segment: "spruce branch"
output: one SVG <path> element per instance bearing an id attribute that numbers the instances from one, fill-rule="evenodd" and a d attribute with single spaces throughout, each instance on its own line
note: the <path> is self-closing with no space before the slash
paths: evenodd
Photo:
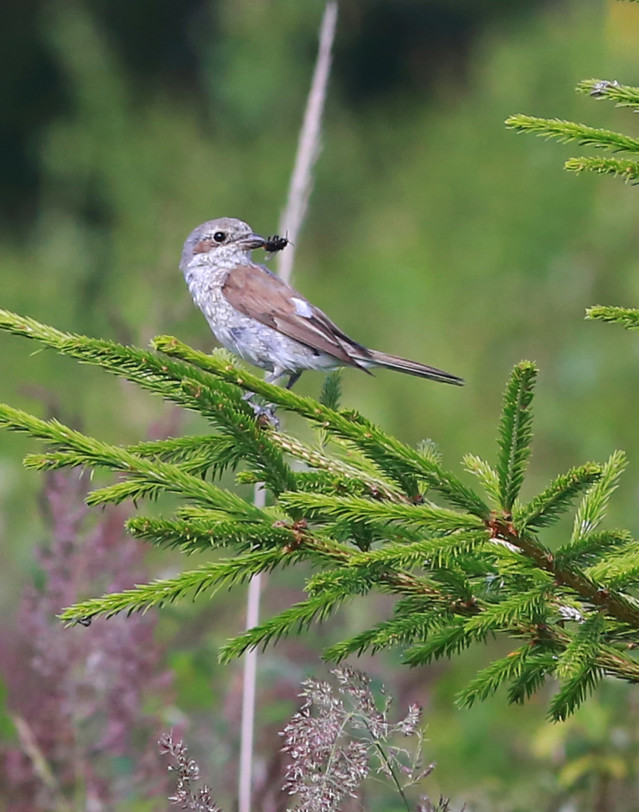
<path id="1" fill-rule="evenodd" d="M 444 627 L 432 631 L 424 642 L 411 646 L 405 651 L 403 661 L 410 666 L 423 666 L 439 659 L 449 658 L 467 648 L 474 643 L 483 639 L 481 634 L 472 635 L 468 633 L 461 618 L 456 617 Z"/>
<path id="2" fill-rule="evenodd" d="M 489 534 L 487 530 L 464 529 L 449 533 L 436 534 L 410 543 L 390 542 L 364 553 L 355 552 L 350 559 L 349 566 L 379 566 L 383 568 L 408 571 L 422 567 L 435 569 L 452 567 L 456 563 L 465 560 L 467 555 L 476 552 L 484 554 L 489 543 Z M 470 567 L 474 570 L 475 558 L 472 558 Z"/>
<path id="3" fill-rule="evenodd" d="M 556 670 L 557 676 L 563 680 L 572 680 L 580 673 L 595 663 L 599 649 L 599 645 L 604 629 L 604 616 L 599 612 L 591 612 L 588 617 L 584 618 L 578 626 L 570 641 L 558 658 Z"/>
<path id="4" fill-rule="evenodd" d="M 604 675 L 603 669 L 597 666 L 595 662 L 586 662 L 572 676 L 563 682 L 559 691 L 552 699 L 549 710 L 549 717 L 554 721 L 563 721 L 579 707 L 583 702 L 594 690 Z"/>
<path id="5" fill-rule="evenodd" d="M 624 652 L 617 650 L 609 644 L 602 644 L 598 652 L 596 666 L 601 669 L 606 675 L 613 676 L 634 683 L 639 683 L 639 663 Z M 623 647 L 629 649 L 634 649 L 634 642 Z"/>
<path id="6" fill-rule="evenodd" d="M 172 437 L 161 440 L 139 442 L 125 447 L 129 451 L 140 456 L 161 460 L 182 466 L 191 473 L 203 475 L 208 474 L 214 479 L 219 477 L 228 469 L 235 470 L 243 459 L 243 449 L 230 434 L 193 435 L 181 437 Z"/>
<path id="7" fill-rule="evenodd" d="M 206 564 L 193 571 L 184 571 L 174 578 L 157 580 L 121 592 L 117 592 L 79 602 L 64 610 L 59 616 L 62 621 L 70 625 L 76 623 L 86 624 L 94 618 L 100 616 L 109 618 L 121 612 L 145 612 L 154 607 L 161 607 L 191 595 L 193 599 L 205 592 L 210 595 L 222 589 L 243 583 L 258 573 L 270 571 L 278 566 L 287 566 L 301 560 L 301 553 L 287 549 L 271 549 L 245 554 L 236 558 Z"/>
<path id="8" fill-rule="evenodd" d="M 350 654 L 402 645 L 407 663 L 415 665 L 451 655 L 498 633 L 526 641 L 518 653 L 481 671 L 459 701 L 472 703 L 506 683 L 510 701 L 523 701 L 556 669 L 564 684 L 551 712 L 559 718 L 573 710 L 603 674 L 639 682 L 639 667 L 631 653 L 639 627 L 639 604 L 630 591 L 639 584 L 638 544 L 627 531 L 600 529 L 626 460 L 618 451 L 603 465 L 588 462 L 558 477 L 526 505 L 519 501 L 532 439 L 531 410 L 536 367 L 525 361 L 514 369 L 505 391 L 496 467 L 468 454 L 463 462 L 485 488 L 493 512 L 477 494 L 444 468 L 439 451 L 430 441 L 413 450 L 354 412 L 339 410 L 268 384 L 218 354 L 207 356 L 166 337 L 155 340 L 163 355 L 59 332 L 3 312 L 4 325 L 84 361 L 89 361 L 203 415 L 213 426 L 213 435 L 137 443 L 122 447 L 101 442 L 54 421 L 45 421 L 8 407 L 0 407 L 0 424 L 47 441 L 46 451 L 27 457 L 28 466 L 48 470 L 79 465 L 116 471 L 119 481 L 93 491 L 87 499 L 93 504 L 174 493 L 184 502 L 171 517 L 133 517 L 126 526 L 134 537 L 187 554 L 230 547 L 235 557 L 122 593 L 85 601 L 65 611 L 64 620 L 85 622 L 96 615 L 135 611 L 241 583 L 258 573 L 304 561 L 315 569 L 306 582 L 307 599 L 248 631 L 223 650 L 225 660 L 333 615 L 345 602 L 374 591 L 397 597 L 393 617 L 329 648 L 324 656 L 340 659 Z M 257 423 L 242 397 L 242 390 L 256 392 L 268 401 L 301 415 L 322 431 L 331 444 L 316 448 Z M 262 476 L 274 498 L 273 507 L 256 507 L 210 481 L 225 469 L 243 466 L 237 479 L 251 483 Z M 546 542 L 543 529 L 565 512 L 580 495 L 571 537 L 554 554 Z M 304 465 L 295 473 L 287 461 L 291 457 Z M 443 507 L 433 501 L 438 494 L 445 499 Z"/>
<path id="9" fill-rule="evenodd" d="M 300 491 L 334 495 L 339 496 L 368 497 L 379 500 L 383 498 L 380 490 L 367 479 L 361 478 L 353 474 L 340 476 L 324 471 L 305 471 L 296 474 L 296 485 Z M 248 483 L 252 484 L 255 480 L 255 474 L 248 472 L 242 472 L 237 475 L 238 482 Z M 407 502 L 406 498 L 397 497 L 390 493 L 391 501 L 398 501 Z"/>
<path id="10" fill-rule="evenodd" d="M 319 400 L 321 404 L 334 411 L 338 410 L 341 401 L 342 385 L 342 370 L 338 369 L 326 375 L 323 384 L 321 394 Z"/>
<path id="11" fill-rule="evenodd" d="M 184 472 L 180 467 L 157 461 L 151 462 L 128 452 L 122 448 L 104 443 L 63 425 L 56 420 L 44 421 L 20 410 L 0 403 L 0 424 L 13 431 L 23 432 L 52 443 L 68 456 L 70 467 L 90 465 L 124 472 L 133 477 L 210 506 L 226 510 L 240 517 L 258 516 L 260 512 L 235 495 L 201 479 Z M 48 465 L 47 456 L 30 455 L 29 468 L 46 470 Z"/>
<path id="12" fill-rule="evenodd" d="M 633 161 L 629 159 L 621 159 L 600 157 L 582 156 L 568 159 L 564 164 L 564 168 L 578 174 L 585 171 L 593 172 L 597 174 L 608 175 L 622 179 L 626 183 L 636 183 L 639 179 L 639 162 Z"/>
<path id="13" fill-rule="evenodd" d="M 236 467 L 242 459 L 241 450 L 230 438 L 217 435 L 204 437 L 183 438 L 137 444 L 123 447 L 124 451 L 140 455 L 148 459 L 173 460 L 183 472 L 200 477 L 210 473 L 214 479 L 228 467 Z M 88 498 L 88 502 L 94 506 L 110 503 L 119 504 L 128 500 L 136 502 L 145 499 L 155 499 L 166 489 L 164 485 L 156 482 L 136 480 L 122 480 L 113 485 L 93 490 Z M 83 463 L 76 451 L 56 451 L 42 454 L 30 454 L 25 457 L 24 462 L 25 467 L 42 471 L 52 471 L 86 464 L 86 459 Z"/>
<path id="14" fill-rule="evenodd" d="M 603 610 L 617 620 L 635 628 L 639 628 L 639 603 L 634 598 L 619 591 L 601 586 L 590 578 L 585 572 L 570 565 L 565 565 L 531 534 L 519 534 L 511 524 L 497 519 L 492 525 L 493 537 L 502 539 L 521 550 L 538 568 L 553 575 L 556 583 L 572 590 L 584 601 Z"/>
<path id="15" fill-rule="evenodd" d="M 155 500 L 163 493 L 167 491 L 166 486 L 153 482 L 130 479 L 118 482 L 112 485 L 93 489 L 87 497 L 86 502 L 91 507 L 103 506 L 109 504 L 117 505 L 129 501 L 135 504 L 144 499 Z M 46 470 L 47 461 L 52 455 L 28 455 L 24 461 L 25 467 L 37 470 Z"/>
<path id="16" fill-rule="evenodd" d="M 150 459 L 157 459 L 179 465 L 190 472 L 203 474 L 210 471 L 214 477 L 219 476 L 226 468 L 237 466 L 242 459 L 242 449 L 237 446 L 232 437 L 221 435 L 200 435 L 164 439 L 155 441 L 145 441 L 122 447 L 125 451 Z M 57 452 L 45 455 L 39 455 L 42 462 L 42 468 L 51 471 L 74 466 L 73 453 Z"/>
<path id="17" fill-rule="evenodd" d="M 324 448 L 312 447 L 291 436 L 278 431 L 270 434 L 274 444 L 291 456 L 304 463 L 303 471 L 294 475 L 298 490 L 313 489 L 328 492 L 362 494 L 378 499 L 414 503 L 399 486 L 386 476 L 373 462 L 362 455 L 352 444 L 334 436 L 330 438 L 334 454 L 329 456 Z M 250 472 L 243 472 L 237 476 L 244 481 L 252 481 Z"/>
<path id="18" fill-rule="evenodd" d="M 639 140 L 623 134 L 574 122 L 557 119 L 548 119 L 520 114 L 516 114 L 507 118 L 505 122 L 506 126 L 519 132 L 530 132 L 548 138 L 555 138 L 563 143 L 576 142 L 582 146 L 591 146 L 619 151 L 625 151 L 639 153 Z"/>
<path id="19" fill-rule="evenodd" d="M 532 419 L 531 408 L 537 371 L 536 366 L 529 362 L 522 362 L 514 368 L 505 392 L 502 415 L 499 430 L 499 454 L 497 466 L 501 507 L 507 512 L 511 511 L 523 482 L 527 460 L 530 454 L 530 444 L 532 440 Z"/>
<path id="20" fill-rule="evenodd" d="M 477 477 L 481 483 L 489 498 L 491 504 L 495 509 L 499 507 L 500 503 L 500 485 L 498 473 L 485 461 L 473 454 L 466 454 L 462 459 L 465 469 Z"/>
<path id="21" fill-rule="evenodd" d="M 483 638 L 487 633 L 512 629 L 522 624 L 530 625 L 544 623 L 549 611 L 548 604 L 552 594 L 552 587 L 549 578 L 546 582 L 527 592 L 512 595 L 492 606 L 485 606 L 481 612 L 468 619 L 465 625 L 465 630 L 473 636 L 478 635 Z"/>
<path id="22" fill-rule="evenodd" d="M 586 534 L 559 547 L 555 554 L 558 564 L 565 567 L 591 565 L 602 556 L 606 555 L 606 560 L 616 554 L 619 549 L 635 543 L 632 534 L 626 530 L 602 530 Z"/>
<path id="23" fill-rule="evenodd" d="M 226 519 L 214 520 L 210 514 L 205 518 L 164 519 L 149 517 L 137 517 L 127 520 L 126 529 L 134 537 L 151 543 L 162 548 L 179 549 L 186 554 L 208 550 L 219 547 L 232 547 L 242 553 L 255 548 L 285 548 L 299 543 L 299 532 L 287 527 L 277 526 L 268 522 L 254 522 L 240 523 Z"/>
<path id="24" fill-rule="evenodd" d="M 342 520 L 364 522 L 400 522 L 427 530 L 444 532 L 465 529 L 484 530 L 484 523 L 475 516 L 424 504 L 412 505 L 374 501 L 362 498 L 352 497 L 326 496 L 324 494 L 291 492 L 280 495 L 280 503 L 286 508 L 301 511 L 309 518 L 328 522 Z"/>
<path id="25" fill-rule="evenodd" d="M 542 646 L 539 642 L 530 646 L 525 658 L 525 666 L 517 676 L 512 675 L 507 694 L 509 703 L 521 704 L 539 690 L 547 678 L 553 673 L 556 663 L 556 653 L 557 647 L 545 640 Z"/>
<path id="26" fill-rule="evenodd" d="M 38 438 L 47 440 L 68 455 L 70 467 L 85 466 L 102 467 L 126 473 L 130 477 L 168 492 L 177 494 L 206 506 L 223 510 L 240 519 L 259 518 L 261 511 L 234 494 L 186 472 L 177 466 L 157 460 L 153 462 L 130 453 L 120 447 L 107 444 L 87 436 L 60 423 L 56 420 L 45 421 L 0 403 L 0 424 L 13 431 L 24 432 Z M 29 455 L 28 467 L 37 470 L 46 470 L 48 466 L 48 456 Z M 91 493 L 86 502 L 91 505 Z"/>
<path id="27" fill-rule="evenodd" d="M 639 145 L 639 140 L 616 132 L 587 126 L 583 124 L 555 119 L 546 119 L 523 115 L 513 115 L 506 120 L 506 126 L 521 132 L 530 132 L 550 138 L 556 138 L 563 142 L 576 142 L 580 144 L 609 150 L 613 152 L 623 151 L 637 153 Z M 639 182 L 639 162 L 628 158 L 582 156 L 568 159 L 564 165 L 567 170 L 579 173 L 586 171 L 614 176 L 631 183 Z M 607 99 L 615 102 L 618 107 L 632 107 L 637 111 L 639 104 L 639 88 L 623 85 L 616 81 L 589 79 L 578 83 L 577 91 L 598 99 Z"/>
<path id="28" fill-rule="evenodd" d="M 546 489 L 527 504 L 516 509 L 513 515 L 513 524 L 522 532 L 547 526 L 553 523 L 567 510 L 574 499 L 589 486 L 600 478 L 604 467 L 594 463 L 587 463 L 559 476 L 548 485 Z"/>
<path id="29" fill-rule="evenodd" d="M 294 478 L 291 470 L 284 462 L 282 454 L 256 422 L 250 405 L 244 401 L 238 388 L 214 378 L 192 365 L 159 357 L 155 354 L 138 348 L 75 334 L 65 333 L 31 319 L 0 309 L 0 329 L 35 340 L 77 360 L 99 366 L 179 405 L 201 414 L 220 430 L 230 435 L 247 460 L 258 468 L 276 492 L 294 488 Z"/>
<path id="30" fill-rule="evenodd" d="M 453 617 L 453 613 L 441 605 L 436 605 L 427 611 L 423 606 L 418 609 L 411 607 L 411 611 L 405 611 L 406 599 L 400 599 L 395 606 L 394 617 L 376 624 L 372 627 L 347 640 L 338 642 L 324 651 L 324 659 L 328 661 L 341 662 L 350 656 L 366 653 L 374 654 L 378 652 L 395 646 L 411 644 L 426 637 L 432 628 L 439 626 Z"/>
<path id="31" fill-rule="evenodd" d="M 615 451 L 602 468 L 600 476 L 588 490 L 578 508 L 575 518 L 571 540 L 571 545 L 578 545 L 600 525 L 606 514 L 611 496 L 617 488 L 620 477 L 627 465 L 626 455 L 620 451 Z M 569 552 L 569 546 L 564 549 Z"/>
<path id="32" fill-rule="evenodd" d="M 586 310 L 586 319 L 599 320 L 606 322 L 617 323 L 628 329 L 639 329 L 639 309 L 608 306 L 592 306 Z"/>
<path id="33" fill-rule="evenodd" d="M 326 590 L 333 591 L 338 589 L 345 594 L 354 595 L 363 595 L 375 589 L 384 593 L 414 598 L 417 602 L 415 611 L 422 611 L 436 607 L 438 612 L 447 611 L 461 614 L 465 616 L 475 611 L 475 603 L 469 590 L 460 594 L 460 583 L 464 579 L 452 575 L 443 569 L 431 573 L 431 577 L 417 575 L 401 570 L 388 569 L 380 559 L 370 564 L 362 559 L 358 560 L 358 552 L 348 555 L 344 563 L 353 565 L 325 570 L 310 578 L 307 584 L 307 590 L 310 595 L 320 594 Z M 446 588 L 447 575 L 449 581 L 455 580 L 456 591 L 450 585 Z M 462 590 L 465 583 L 461 583 Z"/>
<path id="34" fill-rule="evenodd" d="M 580 81 L 576 88 L 578 92 L 584 93 L 598 99 L 606 99 L 615 102 L 617 107 L 626 107 L 639 108 L 639 87 L 635 87 L 621 84 L 615 80 L 588 79 Z"/>
<path id="35" fill-rule="evenodd" d="M 487 518 L 490 514 L 489 509 L 480 498 L 451 473 L 443 470 L 439 465 L 388 435 L 372 423 L 356 413 L 348 411 L 333 411 L 311 399 L 282 388 L 267 383 L 261 378 L 218 359 L 198 352 L 171 337 L 163 336 L 154 339 L 153 345 L 157 350 L 174 358 L 178 358 L 263 397 L 268 401 L 284 409 L 298 413 L 319 426 L 354 444 L 412 497 L 418 495 L 414 479 L 421 478 L 453 504 L 475 515 Z"/>
<path id="36" fill-rule="evenodd" d="M 429 573 L 421 578 L 422 583 L 430 584 L 441 593 L 442 597 L 447 597 L 450 602 L 452 608 L 474 606 L 476 601 L 476 580 L 473 573 L 468 571 L 468 569 L 459 562 L 452 566 L 432 569 Z"/>
<path id="37" fill-rule="evenodd" d="M 585 570 L 588 577 L 594 581 L 615 589 L 626 589 L 636 586 L 639 581 L 639 541 L 632 539 L 629 543 L 622 547 L 619 551 L 610 553 L 600 561 Z"/>
<path id="38" fill-rule="evenodd" d="M 342 480 L 353 479 L 366 484 L 371 496 L 378 496 L 384 499 L 398 501 L 406 501 L 407 497 L 399 487 L 389 479 L 384 478 L 367 459 L 366 465 L 360 464 L 351 453 L 349 463 L 335 456 L 328 456 L 324 451 L 308 446 L 296 438 L 278 431 L 271 434 L 271 439 L 282 451 L 303 462 L 310 468 L 325 471 Z"/>
<path id="39" fill-rule="evenodd" d="M 268 644 L 276 642 L 280 639 L 293 633 L 298 633 L 310 627 L 313 622 L 319 622 L 326 619 L 338 609 L 351 594 L 346 591 L 336 589 L 332 592 L 326 591 L 319 595 L 311 596 L 305 601 L 296 604 L 232 639 L 220 649 L 219 658 L 221 663 L 226 664 L 241 656 L 249 650 L 261 647 L 265 648 Z"/>
<path id="40" fill-rule="evenodd" d="M 516 684 L 529 672 L 529 660 L 532 649 L 531 644 L 526 644 L 509 653 L 507 657 L 498 659 L 482 670 L 460 691 L 456 698 L 456 704 L 463 708 L 469 708 L 478 702 L 487 699 L 499 689 L 505 682 L 512 682 Z M 542 679 L 548 674 L 544 668 Z"/>

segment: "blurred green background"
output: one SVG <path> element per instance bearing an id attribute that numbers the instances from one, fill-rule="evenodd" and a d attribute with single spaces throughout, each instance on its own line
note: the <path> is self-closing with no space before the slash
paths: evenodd
<path id="1" fill-rule="evenodd" d="M 382 371 L 373 378 L 345 372 L 343 404 L 358 409 L 410 444 L 432 437 L 454 471 L 466 451 L 492 459 L 502 389 L 511 366 L 524 357 L 539 362 L 534 451 L 524 497 L 565 468 L 624 448 L 631 463 L 611 509 L 615 525 L 637 529 L 639 352 L 636 336 L 582 319 L 591 304 L 635 305 L 639 296 L 638 191 L 611 179 L 572 176 L 562 171 L 562 160 L 583 151 L 506 131 L 502 121 L 513 112 L 562 117 L 636 134 L 639 124 L 631 113 L 574 93 L 576 82 L 591 76 L 638 84 L 639 6 L 621 3 L 518 0 L 344 0 L 340 7 L 335 57 L 310 214 L 299 241 L 294 283 L 353 337 L 365 344 L 440 366 L 467 379 L 462 391 Z M 239 216 L 263 234 L 278 229 L 312 70 L 323 3 L 318 0 L 188 0 L 184 2 L 42 1 L 6 4 L 0 40 L 1 305 L 69 330 L 146 345 L 155 333 L 171 333 L 203 350 L 213 346 L 208 327 L 192 304 L 177 265 L 183 241 L 194 225 L 217 216 Z M 596 802 L 614 785 L 619 809 L 638 809 L 636 701 L 624 687 L 606 684 L 592 704 L 563 726 L 544 722 L 545 694 L 522 709 L 507 707 L 503 694 L 471 712 L 453 708 L 454 692 L 491 654 L 477 649 L 449 664 L 409 673 L 390 657 L 362 663 L 400 696 L 425 703 L 428 758 L 439 762 L 429 786 L 477 809 L 605 809 Z M 4 334 L 0 339 L 0 399 L 41 414 L 55 413 L 106 440 L 125 442 L 148 436 L 151 426 L 168 420 L 169 408 L 106 375 Z M 176 705 L 192 726 L 192 744 L 214 786 L 222 760 L 211 741 L 236 735 L 220 708 L 239 672 L 216 665 L 215 646 L 243 625 L 241 594 L 228 599 L 164 613 L 159 625 L 176 678 Z M 33 568 L 33 548 L 48 536 L 36 504 L 42 479 L 21 469 L 21 458 L 35 444 L 3 433 L 0 437 L 0 609 L 9 620 Z M 287 690 L 262 694 L 262 723 L 277 728 L 292 710 L 299 676 L 321 669 L 315 653 L 345 629 L 355 631 L 388 604 L 347 610 L 341 628 L 314 632 L 301 651 L 280 646 L 262 660 L 266 673 L 287 683 Z M 299 576 L 286 575 L 266 611 L 296 598 Z M 154 554 L 149 567 L 160 576 L 181 564 L 174 557 Z M 322 376 L 306 374 L 299 391 L 317 396 Z M 264 735 L 265 760 L 279 741 Z M 192 418 L 184 418 L 185 431 L 198 430 Z M 191 633 L 174 640 L 187 622 Z"/>

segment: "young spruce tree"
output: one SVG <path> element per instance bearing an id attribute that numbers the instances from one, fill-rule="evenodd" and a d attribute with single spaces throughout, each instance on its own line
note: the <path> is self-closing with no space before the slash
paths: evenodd
<path id="1" fill-rule="evenodd" d="M 168 336 L 156 338 L 151 351 L 61 331 L 0 309 L 0 329 L 23 336 L 83 362 L 95 364 L 206 418 L 211 433 L 120 446 L 105 443 L 52 420 L 45 421 L 6 405 L 0 405 L 0 424 L 46 441 L 46 452 L 27 456 L 26 467 L 49 470 L 80 466 L 118 472 L 116 484 L 91 491 L 89 505 L 149 500 L 165 491 L 176 495 L 184 502 L 171 518 L 137 516 L 126 523 L 132 537 L 188 553 L 228 547 L 229 557 L 133 589 L 89 599 L 66 609 L 62 621 L 89 624 L 94 616 L 139 611 L 243 583 L 257 573 L 302 562 L 312 563 L 315 573 L 305 583 L 307 598 L 234 639 L 221 652 L 225 661 L 324 619 L 346 602 L 373 590 L 397 596 L 392 617 L 326 650 L 325 658 L 339 662 L 351 654 L 401 646 L 406 664 L 417 666 L 452 655 L 497 633 L 513 639 L 513 651 L 484 668 L 459 694 L 459 704 L 469 706 L 506 684 L 510 702 L 523 702 L 550 676 L 560 681 L 549 710 L 552 719 L 563 719 L 577 708 L 605 675 L 639 683 L 639 664 L 634 653 L 639 641 L 639 543 L 628 530 L 602 528 L 609 501 L 627 461 L 619 450 L 604 463 L 583 462 L 560 476 L 526 504 L 519 499 L 532 442 L 532 406 L 537 368 L 527 361 L 515 366 L 505 390 L 494 465 L 468 453 L 462 464 L 478 481 L 473 490 L 444 466 L 432 444 L 408 447 L 354 411 L 337 409 L 338 379 L 329 375 L 321 403 L 270 384 L 234 364 L 224 352 L 204 355 Z M 639 155 L 639 139 L 571 122 L 514 115 L 506 123 L 515 129 L 617 152 Z M 313 447 L 258 420 L 242 396 L 252 391 L 281 409 L 301 415 L 318 429 L 321 440 Z M 639 160 L 593 156 L 569 159 L 567 169 L 611 174 L 631 182 L 639 181 Z M 587 80 L 577 90 L 638 110 L 639 90 L 613 81 Z M 261 509 L 215 482 L 226 469 L 235 469 L 238 483 L 264 482 L 273 505 Z M 593 306 L 587 316 L 639 328 L 639 309 Z M 572 534 L 553 551 L 545 540 L 546 529 L 569 511 L 573 511 Z"/>
<path id="2" fill-rule="evenodd" d="M 559 476 L 527 504 L 519 501 L 532 441 L 532 405 L 537 369 L 526 361 L 515 366 L 506 388 L 494 465 L 468 454 L 463 464 L 478 480 L 473 490 L 443 466 L 433 446 L 408 447 L 354 411 L 340 410 L 267 383 L 231 362 L 225 353 L 202 354 L 170 337 L 155 338 L 153 351 L 59 331 L 28 318 L 0 310 L 0 328 L 102 368 L 205 417 L 211 433 L 121 446 L 106 443 L 51 420 L 45 421 L 6 405 L 0 405 L 0 424 L 46 441 L 46 451 L 26 457 L 27 467 L 45 471 L 69 467 L 105 468 L 119 473 L 115 484 L 93 490 L 86 501 L 92 505 L 150 499 L 162 492 L 174 493 L 184 502 L 172 517 L 135 516 L 126 523 L 130 535 L 161 547 L 178 548 L 186 554 L 218 547 L 229 548 L 229 557 L 129 590 L 86 600 L 63 611 L 63 622 L 88 624 L 95 616 L 137 611 L 243 583 L 257 573 L 306 561 L 316 573 L 306 580 L 307 598 L 230 641 L 221 653 L 225 661 L 325 618 L 347 601 L 376 590 L 397 597 L 392 617 L 326 650 L 325 658 L 339 662 L 351 654 L 401 645 L 407 665 L 418 666 L 456 653 L 495 634 L 512 637 L 514 649 L 482 670 L 460 694 L 459 703 L 469 706 L 507 683 L 510 702 L 523 702 L 551 675 L 561 682 L 549 713 L 561 720 L 577 707 L 605 674 L 639 683 L 639 665 L 632 652 L 639 634 L 639 603 L 632 593 L 639 581 L 639 544 L 628 531 L 601 529 L 610 497 L 625 466 L 624 454 L 616 451 L 605 464 L 584 463 Z M 324 442 L 311 446 L 258 421 L 242 394 L 252 391 L 283 410 L 297 413 L 321 430 L 334 452 L 328 453 Z M 225 469 L 235 469 L 240 483 L 262 481 L 272 496 L 273 505 L 260 509 L 215 482 Z M 552 553 L 543 532 L 578 501 L 570 538 Z M 305 464 L 301 472 L 290 464 L 294 459 Z"/>

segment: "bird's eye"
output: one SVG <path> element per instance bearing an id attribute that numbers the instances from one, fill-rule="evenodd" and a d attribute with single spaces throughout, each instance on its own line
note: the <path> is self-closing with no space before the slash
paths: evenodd
<path id="1" fill-rule="evenodd" d="M 221 243 L 225 241 L 226 237 L 226 236 L 225 232 L 219 231 L 213 235 L 213 239 L 218 243 Z"/>

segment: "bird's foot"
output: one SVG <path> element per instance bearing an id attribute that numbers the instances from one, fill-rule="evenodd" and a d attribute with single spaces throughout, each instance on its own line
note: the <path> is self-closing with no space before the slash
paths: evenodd
<path id="1" fill-rule="evenodd" d="M 276 409 L 275 405 L 267 403 L 262 404 L 251 404 L 255 414 L 256 420 L 261 427 L 268 428 L 279 429 L 280 425 L 280 421 L 276 413 Z"/>
<path id="2" fill-rule="evenodd" d="M 253 402 L 254 393 L 247 393 L 242 397 L 251 407 L 255 415 L 257 423 L 264 428 L 271 427 L 277 429 L 280 427 L 280 421 L 276 414 L 276 406 L 267 402 L 257 403 Z"/>

